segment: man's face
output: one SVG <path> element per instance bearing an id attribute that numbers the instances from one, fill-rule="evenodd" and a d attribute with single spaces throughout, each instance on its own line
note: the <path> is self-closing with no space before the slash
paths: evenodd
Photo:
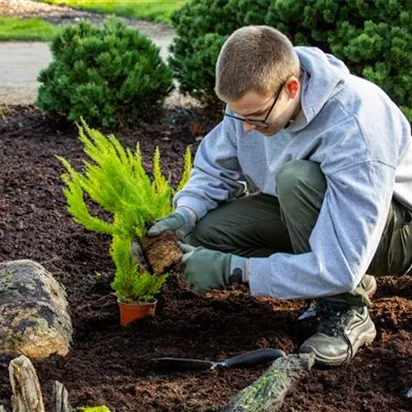
<path id="1" fill-rule="evenodd" d="M 279 87 L 281 88 L 274 93 L 262 94 L 253 90 L 248 92 L 240 99 L 236 101 L 228 101 L 227 103 L 230 108 L 236 115 L 228 117 L 234 117 L 243 123 L 244 130 L 247 132 L 254 130 L 266 136 L 274 135 L 284 127 L 296 112 L 299 104 L 300 90 L 299 82 L 294 76 Z"/>

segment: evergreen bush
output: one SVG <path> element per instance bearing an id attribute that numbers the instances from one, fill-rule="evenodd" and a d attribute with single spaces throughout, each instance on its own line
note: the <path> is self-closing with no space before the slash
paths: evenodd
<path id="1" fill-rule="evenodd" d="M 65 187 L 64 192 L 68 205 L 68 210 L 76 222 L 82 225 L 88 230 L 111 235 L 112 239 L 110 253 L 116 268 L 116 273 L 112 286 L 121 302 L 128 303 L 150 300 L 157 294 L 165 281 L 167 275 L 156 276 L 148 272 L 144 267 L 140 267 L 132 252 L 132 241 L 141 243 L 146 234 L 147 229 L 158 219 L 167 216 L 172 210 L 171 200 L 175 191 L 162 173 L 160 167 L 160 151 L 156 149 L 153 162 L 153 180 L 144 170 L 141 152 L 138 143 L 135 151 L 125 149 L 113 135 L 107 137 L 96 130 L 90 129 L 82 119 L 82 124 L 79 128 L 80 139 L 83 144 L 85 153 L 90 160 L 84 160 L 84 173 L 76 171 L 65 158 L 59 157 L 66 170 L 62 177 Z M 178 189 L 182 187 L 189 178 L 191 166 L 191 155 L 188 147 L 185 157 L 185 167 Z M 90 213 L 90 206 L 94 203 L 101 207 L 112 218 L 104 219 Z"/>
<path id="2" fill-rule="evenodd" d="M 412 121 L 412 96 L 409 92 L 412 87 L 412 74 L 411 70 L 412 56 L 408 46 L 412 43 L 412 11 L 408 0 L 348 0 L 344 1 L 330 0 L 227 0 L 192 0 L 173 15 L 172 20 L 177 36 L 173 42 L 170 63 L 183 91 L 187 92 L 207 103 L 214 98 L 214 68 L 220 46 L 235 29 L 249 24 L 265 24 L 276 28 L 288 36 L 295 45 L 313 45 L 345 61 L 352 73 L 370 80 L 382 87 L 402 109 L 410 121 Z"/>
<path id="3" fill-rule="evenodd" d="M 136 30 L 129 28 L 116 19 L 109 19 L 101 28 L 86 22 L 68 26 L 52 41 L 51 48 L 53 59 L 49 66 L 40 72 L 38 80 L 41 84 L 37 99 L 37 105 L 43 112 L 64 114 L 70 121 L 78 121 L 81 116 L 90 124 L 106 127 L 121 126 L 158 114 L 165 98 L 172 88 L 172 72 L 162 60 L 158 49 L 151 41 Z"/>

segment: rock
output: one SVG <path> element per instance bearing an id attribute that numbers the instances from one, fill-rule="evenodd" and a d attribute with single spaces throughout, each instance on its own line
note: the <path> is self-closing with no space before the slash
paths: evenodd
<path id="1" fill-rule="evenodd" d="M 0 354 L 15 353 L 26 355 L 27 357 L 40 359 L 45 358 L 55 353 L 64 356 L 68 353 L 72 339 L 72 325 L 70 316 L 68 312 L 68 304 L 65 291 L 46 269 L 34 261 L 26 260 L 20 260 L 0 263 Z"/>

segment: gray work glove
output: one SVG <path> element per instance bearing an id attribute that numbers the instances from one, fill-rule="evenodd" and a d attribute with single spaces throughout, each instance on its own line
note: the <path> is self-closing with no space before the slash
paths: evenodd
<path id="1" fill-rule="evenodd" d="M 185 254 L 182 259 L 184 270 L 183 277 L 184 281 L 198 293 L 204 293 L 214 289 L 223 289 L 230 285 L 246 283 L 246 272 L 247 258 L 208 249 L 201 247 L 195 247 L 182 243 L 178 243 Z"/>
<path id="2" fill-rule="evenodd" d="M 148 236 L 156 236 L 160 235 L 163 231 L 172 231 L 176 234 L 177 239 L 182 240 L 194 229 L 196 223 L 196 219 L 189 210 L 183 207 L 179 207 L 171 214 L 165 218 L 158 220 L 147 232 Z"/>

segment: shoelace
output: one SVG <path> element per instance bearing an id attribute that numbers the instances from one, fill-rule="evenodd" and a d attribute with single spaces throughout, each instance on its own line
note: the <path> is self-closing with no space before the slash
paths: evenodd
<path id="1" fill-rule="evenodd" d="M 353 310 L 347 304 L 337 303 L 322 302 L 316 302 L 316 310 L 321 316 L 318 332 L 324 333 L 329 336 L 338 337 L 342 337 L 347 344 L 349 349 L 348 355 L 345 362 L 349 362 L 353 356 L 353 346 L 348 336 L 345 331 L 346 322 L 351 310 Z"/>

